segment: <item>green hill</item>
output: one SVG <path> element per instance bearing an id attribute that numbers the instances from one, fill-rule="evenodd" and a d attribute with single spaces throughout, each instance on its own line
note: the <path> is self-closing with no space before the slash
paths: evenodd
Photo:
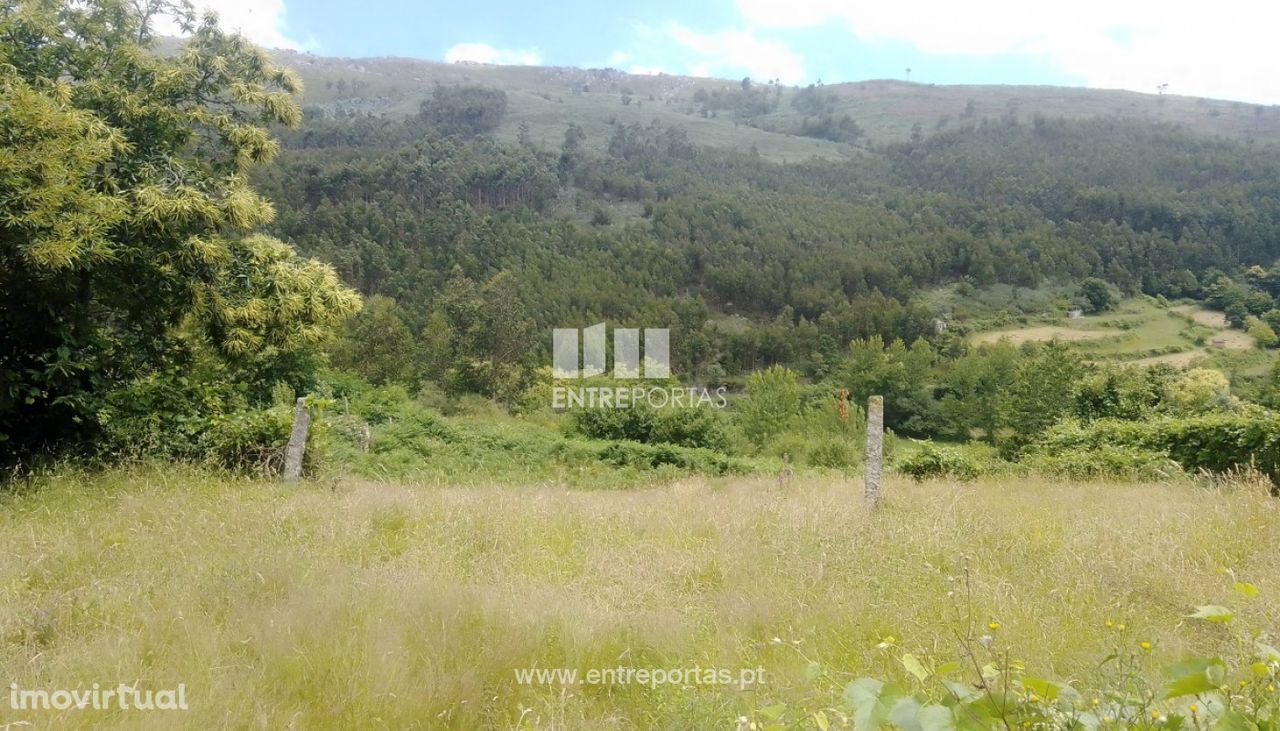
<path id="1" fill-rule="evenodd" d="M 729 109 L 707 110 L 695 98 L 700 94 L 731 94 L 740 90 L 741 81 L 666 75 L 635 75 L 612 69 L 501 66 L 469 63 L 451 64 L 404 58 L 341 59 L 278 50 L 276 60 L 297 70 L 307 86 L 301 103 L 333 112 L 337 110 L 397 115 L 413 114 L 437 84 L 478 84 L 504 90 L 510 99 L 510 113 L 495 135 L 502 140 L 514 140 L 522 123 L 534 141 L 558 147 L 566 123 L 577 122 L 598 145 L 614 124 L 661 122 L 686 128 L 693 143 L 719 147 L 756 148 L 766 160 L 795 162 L 817 156 L 836 159 L 857 154 L 857 146 L 793 134 L 804 117 L 791 105 L 800 88 L 755 83 L 777 98 L 776 108 L 760 113 L 741 114 Z M 1195 133 L 1243 138 L 1280 138 L 1280 112 L 1273 107 L 1187 97 L 1106 90 L 1039 86 L 943 86 L 888 80 L 871 80 L 822 87 L 834 101 L 833 114 L 847 115 L 865 131 L 864 144 L 907 140 L 916 124 L 924 134 L 983 118 L 1047 116 L 1073 118 L 1111 117 L 1179 125 Z"/>

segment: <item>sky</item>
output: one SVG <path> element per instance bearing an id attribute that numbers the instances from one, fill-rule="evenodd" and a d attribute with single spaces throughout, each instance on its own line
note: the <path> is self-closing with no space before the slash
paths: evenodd
<path id="1" fill-rule="evenodd" d="M 490 0 L 464 3 L 424 0 L 196 0 L 196 5 L 217 10 L 225 24 L 264 46 L 296 49 L 327 56 L 402 56 L 444 61 L 615 68 L 634 73 L 662 73 L 781 81 L 788 84 L 831 83 L 888 78 L 940 84 L 1044 84 L 1126 89 L 1151 93 L 1166 83 L 1168 93 L 1269 104 L 1280 104 L 1280 75 L 1272 71 L 1280 5 L 1270 0 L 1050 0 L 647 0 L 643 3 L 612 3 L 600 0 Z"/>

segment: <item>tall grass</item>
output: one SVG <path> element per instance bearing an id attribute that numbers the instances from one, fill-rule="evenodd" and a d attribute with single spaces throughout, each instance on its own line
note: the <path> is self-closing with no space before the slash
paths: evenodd
<path id="1" fill-rule="evenodd" d="M 1132 485 L 986 481 L 961 485 L 889 480 L 886 505 L 874 515 L 863 511 L 856 482 L 797 478 L 782 492 L 771 478 L 698 478 L 636 491 L 602 492 L 530 487 L 407 488 L 358 480 L 286 487 L 155 467 L 42 479 L 0 500 L 0 681 L 26 688 L 77 688 L 126 682 L 145 689 L 186 685 L 189 712 L 13 711 L 0 696 L 0 722 L 64 728 L 707 728 L 731 726 L 736 715 L 777 702 L 803 704 L 817 692 L 805 677 L 811 659 L 840 675 L 901 675 L 902 667 L 877 646 L 890 636 L 900 650 L 948 652 L 953 639 L 946 617 L 953 577 L 967 564 L 978 613 L 999 623 L 1002 638 L 1045 675 L 1072 681 L 1088 674 L 1105 648 L 1104 621 L 1122 622 L 1161 659 L 1209 652 L 1222 640 L 1213 627 L 1182 623 L 1192 606 L 1221 600 L 1231 589 L 1222 569 L 1259 586 L 1262 594 L 1239 610 L 1241 621 L 1276 628 L 1280 606 L 1280 505 L 1250 486 Z M 516 668 L 610 668 L 765 667 L 765 682 L 753 687 L 519 685 Z"/>

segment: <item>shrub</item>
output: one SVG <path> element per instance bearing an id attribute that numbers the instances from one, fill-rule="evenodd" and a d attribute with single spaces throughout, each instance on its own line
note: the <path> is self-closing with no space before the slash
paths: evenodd
<path id="1" fill-rule="evenodd" d="M 631 442 L 616 442 L 602 447 L 598 453 L 599 460 L 618 467 L 633 467 L 643 469 L 655 469 L 668 466 L 714 475 L 743 474 L 748 471 L 744 465 L 709 450 L 686 448 L 667 444 L 650 445 Z"/>
<path id="2" fill-rule="evenodd" d="M 434 451 L 433 442 L 449 443 L 457 440 L 457 434 L 434 414 L 420 409 L 407 409 L 402 411 L 399 417 L 379 430 L 371 446 L 373 452 L 384 453 L 405 448 L 422 456 L 430 455 Z"/>
<path id="3" fill-rule="evenodd" d="M 737 419 L 744 433 L 754 442 L 759 445 L 786 429 L 789 423 L 800 413 L 801 401 L 801 390 L 794 372 L 784 367 L 775 365 L 765 370 L 752 373 L 747 379 L 746 386 L 747 396 L 737 403 Z"/>
<path id="4" fill-rule="evenodd" d="M 1099 454 L 1105 449 L 1129 448 L 1138 451 L 1164 455 L 1189 472 L 1205 471 L 1213 473 L 1223 473 L 1252 467 L 1264 474 L 1275 484 L 1280 484 L 1280 413 L 1258 409 L 1250 409 L 1236 413 L 1214 413 L 1181 418 L 1165 417 L 1142 421 L 1100 420 L 1084 425 L 1070 420 L 1059 423 L 1044 433 L 1031 451 L 1038 454 L 1063 454 L 1073 450 Z"/>
<path id="5" fill-rule="evenodd" d="M 1076 480 L 1110 479 L 1128 481 L 1162 481 L 1182 475 L 1182 468 L 1165 454 L 1129 446 L 1103 445 L 1096 449 L 1070 449 L 1052 452 L 1040 452 L 1029 455 L 1025 460 L 1026 464 L 1035 470 Z"/>
<path id="6" fill-rule="evenodd" d="M 371 424 L 376 425 L 386 423 L 396 418 L 412 406 L 408 392 L 400 384 L 365 389 L 349 399 L 351 412 L 361 417 Z"/>
<path id="7" fill-rule="evenodd" d="M 583 409 L 573 412 L 572 428 L 576 433 L 595 439 L 622 440 L 651 444 L 658 443 L 722 451 L 728 448 L 729 440 L 722 422 L 716 413 L 709 409 L 699 408 L 679 408 L 657 409 L 637 406 L 632 408 L 605 408 Z"/>
<path id="8" fill-rule="evenodd" d="M 836 439 L 826 439 L 816 443 L 810 448 L 805 456 L 805 460 L 809 465 L 822 468 L 839 469 L 850 467 L 859 462 L 857 451 L 847 442 Z"/>
<path id="9" fill-rule="evenodd" d="M 279 407 L 263 410 L 244 411 L 212 420 L 200 440 L 200 448 L 205 461 L 238 473 L 256 475 L 276 475 L 283 469 L 284 451 L 289 439 L 292 425 L 292 412 Z M 304 459 L 304 470 L 309 470 L 315 460 L 311 449 L 307 449 Z M 313 441 L 309 437 L 308 446 Z"/>
<path id="10" fill-rule="evenodd" d="M 927 479 L 947 478 L 967 481 L 975 479 L 983 473 L 977 461 L 953 448 L 935 446 L 931 443 L 925 443 L 922 449 L 904 459 L 896 465 L 896 471 L 919 481 Z"/>
<path id="11" fill-rule="evenodd" d="M 179 373 L 169 372 L 149 375 L 107 395 L 95 416 L 102 429 L 98 444 L 101 450 L 114 456 L 149 455 L 170 458 L 198 458 L 201 435 L 210 427 L 210 414 L 219 415 L 244 407 L 244 400 L 230 385 L 202 383 Z"/>

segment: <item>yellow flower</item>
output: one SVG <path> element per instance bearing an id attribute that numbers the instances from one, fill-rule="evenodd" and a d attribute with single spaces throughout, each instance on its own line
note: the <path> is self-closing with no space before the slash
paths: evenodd
<path id="1" fill-rule="evenodd" d="M 1117 626 L 1118 631 L 1123 631 L 1126 629 L 1126 625 L 1122 623 Z"/>
<path id="2" fill-rule="evenodd" d="M 1098 698 L 1097 699 L 1096 697 L 1091 699 L 1091 702 L 1093 706 L 1098 706 L 1100 702 Z"/>
<path id="3" fill-rule="evenodd" d="M 1000 627 L 1000 623 L 993 621 L 988 624 L 988 629 L 992 631 L 997 631 Z"/>
<path id="4" fill-rule="evenodd" d="M 1115 626 L 1112 620 L 1109 619 L 1105 621 L 1105 626 L 1107 629 L 1111 629 Z"/>
<path id="5" fill-rule="evenodd" d="M 1160 714 L 1158 710 L 1157 710 L 1152 709 L 1150 713 L 1152 719 L 1158 719 Z"/>
<path id="6" fill-rule="evenodd" d="M 1198 710 L 1198 708 L 1196 704 L 1191 704 L 1190 706 L 1189 704 L 1189 709 L 1192 714 L 1196 714 Z"/>
<path id="7" fill-rule="evenodd" d="M 1152 646 L 1150 642 L 1146 641 L 1143 641 L 1138 644 L 1142 650 L 1147 651 L 1151 650 Z"/>

